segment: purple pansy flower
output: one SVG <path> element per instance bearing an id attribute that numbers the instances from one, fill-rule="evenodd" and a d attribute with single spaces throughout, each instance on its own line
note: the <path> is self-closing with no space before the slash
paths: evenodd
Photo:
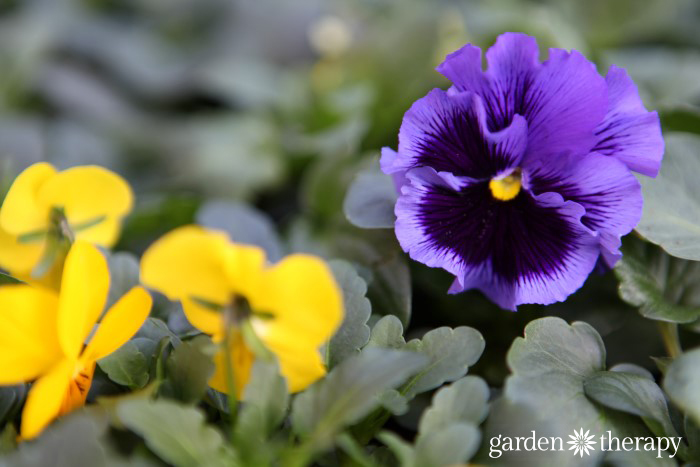
<path id="1" fill-rule="evenodd" d="M 399 151 L 384 148 L 381 161 L 382 171 L 393 176 L 400 195 L 396 205 L 396 234 L 402 247 L 412 258 L 432 267 L 442 267 L 457 277 L 450 290 L 451 294 L 476 287 L 503 308 L 515 310 L 517 305 L 527 303 L 547 304 L 563 300 L 580 287 L 599 260 L 611 267 L 620 257 L 620 237 L 630 232 L 640 220 L 642 205 L 641 188 L 631 171 L 654 177 L 658 173 L 664 146 L 657 114 L 644 109 L 635 86 L 624 70 L 612 66 L 604 79 L 590 62 L 578 52 L 550 48 L 548 61 L 539 62 L 536 39 L 522 34 L 505 33 L 487 53 L 488 71 L 482 71 L 480 49 L 469 44 L 449 56 L 437 69 L 454 83 L 448 91 L 435 89 L 414 103 L 405 115 L 399 134 Z"/>

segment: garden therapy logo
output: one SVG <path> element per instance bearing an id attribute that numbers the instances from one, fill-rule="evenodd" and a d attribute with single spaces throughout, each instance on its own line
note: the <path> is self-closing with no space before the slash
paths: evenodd
<path id="1" fill-rule="evenodd" d="M 598 437 L 589 430 L 585 432 L 580 428 L 569 435 L 570 441 L 565 442 L 569 445 L 568 450 L 572 452 L 574 456 L 590 455 L 599 448 L 602 452 L 611 451 L 647 451 L 654 452 L 657 458 L 662 458 L 665 451 L 671 459 L 675 457 L 680 446 L 682 437 L 615 437 L 610 430 Z M 507 452 L 560 451 L 566 451 L 564 440 L 560 437 L 552 437 L 538 436 L 534 430 L 526 437 L 514 437 L 498 435 L 491 438 L 489 456 L 497 459 Z"/>
<path id="2" fill-rule="evenodd" d="M 574 434 L 568 437 L 572 439 L 567 443 L 571 445 L 568 450 L 574 450 L 574 455 L 578 454 L 583 458 L 584 451 L 587 456 L 590 454 L 589 450 L 595 450 L 594 446 L 597 442 L 593 441 L 594 435 L 589 435 L 589 430 L 583 433 L 583 428 L 580 428 L 580 431 L 574 430 Z"/>

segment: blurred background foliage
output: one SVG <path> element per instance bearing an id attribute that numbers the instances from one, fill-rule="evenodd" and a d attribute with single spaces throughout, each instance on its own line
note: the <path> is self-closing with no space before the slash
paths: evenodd
<path id="1" fill-rule="evenodd" d="M 626 68 L 636 81 L 647 107 L 659 110 L 665 131 L 700 132 L 700 3 L 696 0 L 399 0 L 0 0 L 0 194 L 20 170 L 42 159 L 62 168 L 80 164 L 100 164 L 127 177 L 138 197 L 117 249 L 140 254 L 153 240 L 174 227 L 196 221 L 228 230 L 236 241 L 264 242 L 273 258 L 292 251 L 307 251 L 351 262 L 367 282 L 374 314 L 396 314 L 408 327 L 408 337 L 442 325 L 469 325 L 482 332 L 487 350 L 473 371 L 499 387 L 507 373 L 504 354 L 529 321 L 550 314 L 591 323 L 605 339 L 609 363 L 634 362 L 656 372 L 651 356 L 665 354 L 656 325 L 619 300 L 613 272 L 592 276 L 583 288 L 564 303 L 549 307 L 523 306 L 518 313 L 503 312 L 476 291 L 448 297 L 450 274 L 408 261 L 389 229 L 362 230 L 352 226 L 345 218 L 342 205 L 349 185 L 359 172 L 376 166 L 381 146 L 396 146 L 401 117 L 413 101 L 434 87 L 446 87 L 448 82 L 433 70 L 446 54 L 468 42 L 487 48 L 503 31 L 521 31 L 536 36 L 545 57 L 547 47 L 576 48 L 596 63 L 603 74 L 611 63 Z M 187 329 L 181 315 L 159 310 L 174 329 Z M 681 337 L 689 346 L 698 341 L 690 330 Z M 410 411 L 403 421 L 412 424 Z"/>

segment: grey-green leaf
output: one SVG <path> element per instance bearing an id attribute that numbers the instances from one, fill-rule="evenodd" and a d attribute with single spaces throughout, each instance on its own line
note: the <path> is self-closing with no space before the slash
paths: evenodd
<path id="1" fill-rule="evenodd" d="M 548 317 L 532 321 L 525 328 L 525 337 L 515 339 L 506 358 L 513 374 L 506 380 L 503 401 L 493 406 L 492 416 L 500 420 L 498 430 L 511 429 L 513 434 L 526 430 L 536 430 L 539 436 L 565 436 L 580 428 L 592 431 L 597 437 L 609 431 L 616 437 L 637 436 L 649 436 L 650 432 L 640 420 L 628 414 L 608 409 L 588 399 L 584 391 L 584 382 L 604 369 L 606 354 L 601 337 L 589 324 L 575 321 L 571 326 L 560 318 Z M 559 465 L 575 465 L 579 463 L 568 454 L 548 452 L 547 459 Z M 604 453 L 599 450 L 591 453 L 590 462 L 600 462 Z M 521 452 L 525 460 L 533 460 L 537 453 L 530 454 Z M 499 435 L 487 424 L 486 436 Z M 651 453 L 640 453 L 641 456 L 651 456 Z M 530 414 L 523 419 L 525 413 Z"/>
<path id="2" fill-rule="evenodd" d="M 327 446 L 341 429 L 359 420 L 379 405 L 379 396 L 384 390 L 395 388 L 426 365 L 428 359 L 416 353 L 374 348 L 365 350 L 361 354 L 348 358 L 331 371 L 327 377 L 296 397 L 293 405 L 292 424 L 296 433 L 305 436 L 313 435 L 316 445 Z"/>
<path id="3" fill-rule="evenodd" d="M 485 342 L 481 334 L 473 328 L 465 327 L 458 327 L 453 329 L 446 327 L 442 327 L 427 332 L 422 339 L 414 339 L 407 343 L 405 348 L 422 354 L 428 357 L 430 362 L 423 370 L 410 381 L 405 393 L 410 398 L 417 394 L 436 388 L 446 382 L 450 382 L 460 378 L 466 374 L 470 366 L 477 362 L 485 347 Z"/>
<path id="4" fill-rule="evenodd" d="M 107 302 L 106 309 L 110 308 L 116 302 L 133 287 L 139 284 L 139 261 L 133 254 L 125 252 L 110 253 L 107 258 L 110 275 L 110 285 Z"/>
<path id="5" fill-rule="evenodd" d="M 240 202 L 216 200 L 205 203 L 198 212 L 196 217 L 198 223 L 206 227 L 225 231 L 234 242 L 259 246 L 264 249 L 269 260 L 274 262 L 282 258 L 283 252 L 280 240 L 274 225 L 267 215 L 246 204 Z"/>
<path id="6" fill-rule="evenodd" d="M 400 320 L 396 317 L 392 315 L 387 315 L 377 321 L 371 331 L 370 338 L 366 348 L 377 347 L 395 349 L 402 349 L 406 343 L 403 334 L 403 326 Z"/>
<path id="7" fill-rule="evenodd" d="M 395 220 L 394 207 L 398 196 L 391 177 L 378 171 L 378 170 L 360 172 L 353 181 L 349 188 L 345 198 L 343 207 L 346 216 L 351 223 L 358 227 L 365 228 L 393 228 Z"/>
<path id="8" fill-rule="evenodd" d="M 465 422 L 478 426 L 486 418 L 488 411 L 489 390 L 487 385 L 481 378 L 474 376 L 467 376 L 450 385 L 440 389 L 433 398 L 432 405 L 423 413 L 419 425 L 420 436 L 437 431 L 454 423 Z"/>
<path id="9" fill-rule="evenodd" d="M 207 390 L 208 382 L 214 371 L 213 355 L 215 354 L 216 347 L 208 336 L 200 335 L 188 341 L 184 341 L 173 350 L 166 363 L 166 372 L 167 378 L 160 390 L 162 394 L 175 398 L 186 403 L 193 403 L 199 400 Z"/>
<path id="10" fill-rule="evenodd" d="M 121 422 L 127 427 L 143 437 L 149 448 L 165 461 L 179 467 L 193 467 L 202 465 L 213 466 L 231 465 L 231 453 L 226 449 L 222 435 L 214 428 L 205 424 L 204 414 L 197 408 L 185 406 L 166 399 L 154 400 L 139 400 L 126 400 L 118 405 L 116 412 Z"/>
<path id="11" fill-rule="evenodd" d="M 132 341 L 128 341 L 116 351 L 98 361 L 98 365 L 108 376 L 113 381 L 117 383 L 133 389 L 143 388 L 149 380 L 149 365 L 147 359 L 136 344 Z"/>
<path id="12" fill-rule="evenodd" d="M 633 414 L 642 417 L 647 425 L 654 434 L 662 437 L 678 436 L 670 418 L 664 394 L 655 382 L 643 376 L 631 373 L 607 371 L 601 371 L 587 378 L 584 382 L 584 388 L 586 395 L 599 403 L 611 408 Z"/>
<path id="13" fill-rule="evenodd" d="M 700 387 L 700 349 L 695 349 L 680 356 L 673 361 L 668 368 L 664 379 L 663 386 L 670 399 L 690 415 L 696 423 L 700 424 Z"/>
<path id="14" fill-rule="evenodd" d="M 236 429 L 242 436 L 255 435 L 262 437 L 268 436 L 283 419 L 288 408 L 289 396 L 286 382 L 279 372 L 278 364 L 261 361 L 256 361 L 253 366 L 250 378 L 244 392 L 244 404 L 241 410 L 237 424 Z"/>
<path id="15" fill-rule="evenodd" d="M 30 467 L 41 466 L 64 467 L 86 466 L 97 467 L 108 466 L 104 447 L 99 440 L 107 428 L 106 418 L 95 417 L 83 410 L 64 417 L 53 424 L 36 440 L 30 443 L 20 443 L 17 451 L 5 457 L 0 457 L 0 465 L 4 467 Z"/>
<path id="16" fill-rule="evenodd" d="M 672 257 L 653 245 L 628 242 L 623 250 L 623 257 L 615 267 L 615 273 L 620 281 L 619 294 L 624 301 L 638 308 L 640 313 L 647 318 L 671 322 L 684 323 L 695 321 L 700 315 L 700 288 L 697 284 L 700 280 L 700 263 Z"/>
<path id="17" fill-rule="evenodd" d="M 418 467 L 442 467 L 465 462 L 474 455 L 479 446 L 481 439 L 481 434 L 477 427 L 469 423 L 452 423 L 433 432 L 428 433 L 417 440 L 415 447 L 415 460 L 413 466 Z"/>
<path id="18" fill-rule="evenodd" d="M 20 284 L 24 283 L 22 281 L 4 273 L 0 272 L 0 285 L 7 285 Z"/>
<path id="19" fill-rule="evenodd" d="M 366 297 L 367 285 L 350 264 L 340 260 L 334 260 L 329 263 L 337 282 L 342 289 L 345 314 L 343 323 L 329 343 L 327 348 L 329 368 L 333 367 L 345 358 L 357 353 L 369 341 L 370 331 L 367 322 L 371 313 L 371 304 Z"/>
<path id="20" fill-rule="evenodd" d="M 643 216 L 637 228 L 638 232 L 650 241 L 659 245 L 671 255 L 690 260 L 700 260 L 700 184 L 698 184 L 696 175 L 700 172 L 700 137 L 690 134 L 673 133 L 665 135 L 666 149 L 661 171 L 656 179 L 641 178 L 644 200 Z"/>

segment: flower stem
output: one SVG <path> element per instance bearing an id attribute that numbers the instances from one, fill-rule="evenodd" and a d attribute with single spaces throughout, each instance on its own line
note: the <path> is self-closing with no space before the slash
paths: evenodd
<path id="1" fill-rule="evenodd" d="M 676 358 L 682 354 L 682 349 L 680 342 L 678 330 L 678 326 L 676 323 L 664 322 L 659 322 L 659 329 L 667 354 L 672 358 Z"/>
<path id="2" fill-rule="evenodd" d="M 232 442 L 233 442 L 235 424 L 236 422 L 238 406 L 238 402 L 237 391 L 235 381 L 235 375 L 231 352 L 231 338 L 232 328 L 231 326 L 227 326 L 224 339 L 224 351 L 226 366 L 226 380 L 228 391 L 227 391 L 229 410 L 230 426 Z"/>

